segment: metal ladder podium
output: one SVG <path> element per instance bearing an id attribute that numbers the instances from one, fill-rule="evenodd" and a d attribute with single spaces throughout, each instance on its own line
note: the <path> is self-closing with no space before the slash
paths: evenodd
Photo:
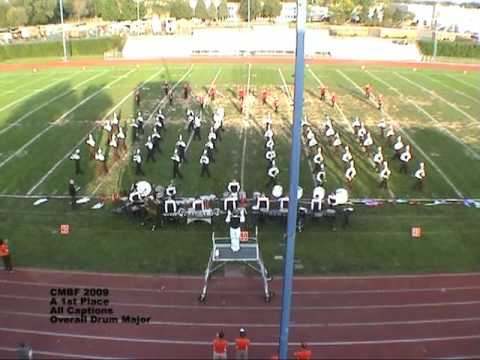
<path id="1" fill-rule="evenodd" d="M 198 299 L 201 302 L 205 302 L 207 296 L 208 282 L 211 275 L 216 271 L 222 268 L 228 263 L 238 262 L 243 263 L 261 275 L 264 289 L 264 298 L 265 302 L 269 303 L 273 295 L 269 288 L 269 283 L 272 279 L 265 266 L 261 257 L 258 241 L 258 229 L 256 226 L 254 236 L 249 236 L 247 241 L 240 241 L 240 250 L 236 252 L 232 251 L 229 237 L 215 237 L 215 232 L 212 233 L 212 248 L 204 276 L 204 283 L 201 294 Z"/>

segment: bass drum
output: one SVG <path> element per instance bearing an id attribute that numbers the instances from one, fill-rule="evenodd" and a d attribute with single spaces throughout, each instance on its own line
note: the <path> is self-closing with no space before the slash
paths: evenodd
<path id="1" fill-rule="evenodd" d="M 339 188 L 341 189 L 337 189 L 335 195 L 336 193 L 336 204 L 338 205 L 342 205 L 348 202 L 348 190 L 343 188 Z"/>

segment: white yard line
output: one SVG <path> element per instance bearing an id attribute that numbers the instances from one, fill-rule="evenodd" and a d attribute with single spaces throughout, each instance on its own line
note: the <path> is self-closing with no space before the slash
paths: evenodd
<path id="1" fill-rule="evenodd" d="M 77 85 L 70 89 L 54 97 L 48 101 L 42 104 L 31 110 L 22 116 L 14 122 L 10 124 L 6 127 L 0 130 L 0 136 L 6 132 L 13 127 L 17 126 L 20 123 L 26 118 L 46 106 L 47 106 L 58 99 L 64 96 L 77 89 L 83 85 L 101 76 L 110 71 L 111 70 L 106 70 L 87 79 L 77 84 Z"/>
<path id="2" fill-rule="evenodd" d="M 29 80 L 29 76 L 28 75 L 27 79 L 21 78 L 14 79 L 5 84 L 2 84 L 2 90 L 4 87 L 3 85 L 6 85 L 5 88 L 9 89 L 5 91 L 2 91 L 2 93 L 7 94 L 14 93 L 18 91 L 20 89 L 24 87 L 28 87 L 31 86 L 36 83 L 46 79 L 48 77 L 47 74 L 39 74 L 36 79 L 31 80 L 31 82 L 25 82 L 25 80 Z M 32 74 L 27 74 L 30 75 Z"/>
<path id="3" fill-rule="evenodd" d="M 347 125 L 353 134 L 355 132 L 354 131 L 353 127 L 346 116 L 338 103 L 335 104 L 335 109 L 340 113 L 344 121 Z M 323 82 L 318 78 L 316 74 L 312 71 L 310 67 L 307 67 L 309 71 L 318 83 L 319 85 L 324 86 Z M 389 195 L 392 199 L 395 198 L 395 194 L 389 186 L 387 189 Z M 369 162 L 372 166 L 376 166 L 375 165 L 371 158 L 367 156 L 367 158 Z"/>
<path id="4" fill-rule="evenodd" d="M 436 119 L 422 107 L 412 100 L 402 94 L 399 90 L 392 86 L 384 80 L 375 75 L 368 71 L 364 71 L 378 81 L 381 82 L 399 95 L 399 98 L 411 104 L 427 117 L 438 125 L 440 130 L 444 132 L 455 141 L 460 145 L 465 148 L 466 151 L 472 154 L 475 159 L 480 159 L 480 154 L 477 152 L 470 146 L 465 143 L 457 136 L 444 126 L 440 121 Z"/>
<path id="5" fill-rule="evenodd" d="M 12 102 L 0 108 L 0 112 L 1 112 L 9 108 L 22 101 L 39 94 L 40 93 L 46 90 L 51 87 L 55 86 L 57 83 L 70 80 L 72 78 L 78 74 L 79 73 L 74 73 L 73 75 L 59 79 L 49 84 L 42 88 L 34 90 L 28 94 L 20 98 L 19 98 Z"/>
<path id="6" fill-rule="evenodd" d="M 440 85 L 456 93 L 461 95 L 470 100 L 478 103 L 480 99 L 476 98 L 475 98 L 461 91 L 442 82 L 434 78 L 433 76 L 425 74 L 419 73 L 423 76 Z"/>
<path id="7" fill-rule="evenodd" d="M 303 134 L 300 134 L 301 139 L 302 143 L 302 148 L 306 158 L 310 171 L 312 179 L 313 185 L 314 186 L 316 185 L 316 181 L 314 173 L 313 167 L 309 158 L 308 153 L 306 148 L 306 144 L 303 137 Z M 285 97 L 286 95 L 289 100 L 291 104 L 293 102 L 293 98 L 291 94 L 287 84 L 284 77 L 283 73 L 279 67 L 278 71 L 280 75 L 281 79 L 286 90 Z"/>
<path id="8" fill-rule="evenodd" d="M 480 87 L 478 87 L 470 83 L 458 78 L 446 73 L 444 74 L 442 74 L 463 84 L 472 88 L 478 92 L 480 92 Z"/>
<path id="9" fill-rule="evenodd" d="M 73 151 L 77 148 L 85 141 L 89 134 L 87 134 L 68 152 L 47 171 L 42 177 L 27 193 L 27 195 L 31 195 L 55 170 L 59 167 L 61 163 L 67 159 Z M 108 112 L 100 121 L 103 122 L 117 109 L 126 101 L 133 95 L 136 90 L 135 89 L 131 91 L 114 106 Z M 138 86 L 142 86 L 150 81 L 164 71 L 163 67 L 162 69 L 155 73 L 144 81 Z M 95 191 L 92 193 L 95 194 Z"/>
<path id="10" fill-rule="evenodd" d="M 19 149 L 3 161 L 0 164 L 0 168 L 2 167 L 15 157 L 21 153 L 38 139 L 64 119 L 78 108 L 96 96 L 101 93 L 115 83 L 123 79 L 122 77 L 118 77 L 108 84 L 104 86 L 87 97 L 73 107 L 62 115 L 58 119 L 36 135 Z M 125 74 L 128 75 L 138 69 L 133 69 Z M 68 122 L 68 120 L 65 121 Z"/>
<path id="11" fill-rule="evenodd" d="M 156 112 L 167 99 L 167 95 L 164 95 L 162 98 L 154 108 L 145 122 L 145 124 L 153 123 L 153 120 Z M 190 67 L 180 79 L 173 85 L 171 90 L 173 91 L 191 72 L 193 68 L 193 63 Z M 105 177 L 95 188 L 92 193 L 94 197 L 97 192 L 103 185 L 107 178 Z M 88 134 L 84 137 L 83 141 L 84 139 L 85 141 Z M 73 152 L 73 148 L 70 152 L 70 153 Z"/>
<path id="12" fill-rule="evenodd" d="M 472 116 L 461 109 L 455 104 L 447 100 L 433 91 L 429 89 L 428 89 L 414 81 L 413 81 L 406 77 L 394 71 L 394 75 L 415 86 L 432 96 L 433 96 L 442 101 L 449 106 L 462 114 L 469 119 L 475 122 L 480 122 L 480 120 Z"/>
<path id="13" fill-rule="evenodd" d="M 411 136 L 406 133 L 388 113 L 382 110 L 382 112 L 388 119 L 391 123 L 395 124 L 398 129 L 402 134 L 416 149 L 431 165 L 441 176 L 445 181 L 454 191 L 458 197 L 463 198 L 463 194 L 459 190 L 441 169 L 413 139 Z M 356 83 L 350 78 L 346 75 L 340 70 L 337 70 L 338 73 L 352 84 L 363 94 L 363 89 Z M 367 73 L 371 76 L 381 82 L 386 86 L 390 86 L 386 82 L 370 73 Z M 370 100 L 372 104 L 376 105 L 373 99 Z"/>
<path id="14" fill-rule="evenodd" d="M 246 152 L 247 139 L 248 125 L 248 120 L 245 115 L 244 118 L 242 132 L 243 139 L 242 154 L 241 160 L 240 181 L 240 186 L 243 191 L 244 189 L 244 174 L 245 170 Z M 251 65 L 249 62 L 248 67 L 247 87 L 246 89 L 247 99 L 249 96 L 250 87 L 251 75 Z"/>

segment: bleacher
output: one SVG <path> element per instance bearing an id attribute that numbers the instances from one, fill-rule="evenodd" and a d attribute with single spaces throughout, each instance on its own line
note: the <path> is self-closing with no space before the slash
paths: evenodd
<path id="1" fill-rule="evenodd" d="M 129 37 L 123 49 L 123 57 L 127 59 L 145 59 L 199 56 L 256 56 L 293 55 L 295 51 L 295 29 L 281 26 L 257 26 L 250 29 L 203 29 L 194 31 L 191 35 L 173 36 L 153 36 Z M 421 61 L 421 55 L 414 43 L 400 44 L 388 39 L 369 37 L 333 37 L 329 35 L 328 30 L 318 29 L 307 30 L 305 37 L 305 57 L 330 57 L 336 59 L 380 60 L 415 61 Z"/>

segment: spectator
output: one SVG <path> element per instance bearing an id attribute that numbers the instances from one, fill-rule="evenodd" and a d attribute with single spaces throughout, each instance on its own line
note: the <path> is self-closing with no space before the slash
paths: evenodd
<path id="1" fill-rule="evenodd" d="M 30 345 L 24 343 L 20 343 L 18 348 L 17 349 L 17 356 L 19 360 L 32 360 L 33 358 L 33 351 Z"/>
<path id="2" fill-rule="evenodd" d="M 246 336 L 246 332 L 244 328 L 241 328 L 240 331 L 239 337 L 235 340 L 236 346 L 236 359 L 240 360 L 244 360 L 248 359 L 248 350 L 250 345 L 250 341 Z"/>
<path id="3" fill-rule="evenodd" d="M 300 349 L 295 352 L 294 355 L 295 359 L 300 360 L 310 360 L 312 355 L 312 354 L 311 350 L 309 350 L 306 344 L 302 342 L 300 346 Z"/>
<path id="4" fill-rule="evenodd" d="M 222 329 L 217 335 L 213 342 L 213 360 L 227 359 L 227 351 L 228 343 L 224 338 L 224 333 Z"/>
<path id="5" fill-rule="evenodd" d="M 13 271 L 8 244 L 8 240 L 6 239 L 4 240 L 0 240 L 0 257 L 2 257 L 4 264 L 4 269 L 9 272 Z"/>

